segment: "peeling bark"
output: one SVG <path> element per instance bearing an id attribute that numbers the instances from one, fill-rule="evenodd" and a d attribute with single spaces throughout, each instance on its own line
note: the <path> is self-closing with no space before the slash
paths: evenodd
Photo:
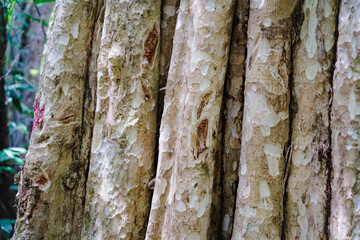
<path id="1" fill-rule="evenodd" d="M 225 113 L 224 120 L 224 132 L 222 152 L 222 203 L 222 212 L 221 216 L 222 222 L 221 235 L 223 239 L 231 239 L 233 222 L 234 218 L 235 210 L 236 192 L 238 184 L 238 170 L 240 159 L 241 136 L 243 101 L 246 62 L 247 25 L 249 9 L 249 0 L 240 0 L 237 4 L 234 17 L 231 45 L 229 56 L 229 60 L 227 72 L 224 100 L 225 104 L 224 109 Z"/>
<path id="2" fill-rule="evenodd" d="M 156 134 L 156 110 L 159 67 L 158 50 L 160 19 L 160 1 L 153 0 L 141 1 L 126 1 L 106 0 L 106 6 L 100 51 L 97 64 L 97 96 L 90 164 L 87 186 L 86 205 L 82 239 L 144 239 L 146 225 L 150 204 L 150 190 L 147 185 L 153 175 Z"/>
<path id="3" fill-rule="evenodd" d="M 44 72 L 42 76 L 39 90 L 36 97 L 34 128 L 31 138 L 29 150 L 26 156 L 24 168 L 21 173 L 18 197 L 18 211 L 14 239 L 79 239 L 82 225 L 73 224 L 81 222 L 82 215 L 76 213 L 84 207 L 81 200 L 84 196 L 79 193 L 84 186 L 78 183 L 86 167 L 81 165 L 80 156 L 83 101 L 93 26 L 96 19 L 97 1 L 85 1 L 75 0 L 71 1 L 58 0 L 55 7 L 55 20 L 51 28 L 46 56 Z"/>
<path id="4" fill-rule="evenodd" d="M 290 99 L 289 88 L 289 83 L 291 48 L 291 31 L 293 24 L 293 15 L 297 9 L 297 1 L 278 0 L 266 1 L 258 1 L 252 0 L 250 6 L 248 36 L 248 48 L 245 91 L 243 127 L 241 145 L 241 152 L 239 174 L 239 185 L 237 195 L 235 218 L 233 234 L 233 239 L 281 239 L 281 217 L 283 173 L 284 169 L 284 153 L 288 147 L 289 127 L 289 103 Z"/>
<path id="5" fill-rule="evenodd" d="M 360 115 L 360 87 L 359 83 L 360 75 L 357 71 L 360 70 L 359 60 L 360 56 L 360 5 L 358 0 L 343 0 L 340 7 L 339 22 L 338 29 L 339 33 L 337 45 L 337 61 L 334 73 L 333 86 L 333 102 L 331 111 L 332 145 L 332 165 L 333 169 L 331 186 L 332 186 L 331 212 L 330 221 L 330 239 L 339 240 L 356 239 L 360 239 L 360 179 L 359 175 L 360 153 L 359 133 Z"/>
<path id="6" fill-rule="evenodd" d="M 287 193 L 285 219 L 285 239 L 326 239 L 327 196 L 328 166 L 330 159 L 330 122 L 329 118 L 330 88 L 334 58 L 333 50 L 337 11 L 337 0 L 305 0 L 302 11 L 304 15 L 299 38 L 293 51 L 293 89 L 294 115 L 292 125 L 292 155 L 290 165 L 290 173 L 286 189 Z"/>
<path id="7" fill-rule="evenodd" d="M 147 231 L 146 239 L 205 239 L 209 233 L 210 220 L 212 199 L 212 192 L 214 173 L 219 170 L 214 168 L 219 137 L 218 127 L 229 44 L 233 11 L 233 1 L 193 1 L 183 0 L 180 5 L 174 39 L 174 45 L 166 90 L 165 104 L 160 131 L 159 150 L 159 159 L 150 216 Z"/>

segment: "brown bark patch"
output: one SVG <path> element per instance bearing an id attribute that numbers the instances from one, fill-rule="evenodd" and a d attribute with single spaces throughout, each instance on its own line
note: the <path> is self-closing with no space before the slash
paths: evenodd
<path id="1" fill-rule="evenodd" d="M 209 93 L 205 95 L 202 100 L 198 108 L 197 113 L 197 119 L 199 119 L 201 115 L 203 108 L 208 104 L 211 94 L 212 93 Z"/>
<path id="2" fill-rule="evenodd" d="M 152 63 L 154 58 L 155 52 L 157 46 L 158 40 L 158 33 L 155 26 L 154 26 L 152 31 L 149 34 L 145 42 L 144 47 L 144 57 L 145 57 L 151 66 Z"/>
<path id="3" fill-rule="evenodd" d="M 141 86 L 142 86 L 142 90 L 144 94 L 144 98 L 147 102 L 149 100 L 151 96 L 150 93 L 150 92 L 147 86 L 142 83 Z"/>
<path id="4" fill-rule="evenodd" d="M 47 180 L 48 181 L 44 174 L 42 174 L 36 178 L 35 183 L 38 185 L 42 185 L 46 184 Z"/>
<path id="5" fill-rule="evenodd" d="M 197 129 L 196 145 L 197 149 L 197 158 L 198 158 L 200 153 L 204 152 L 207 148 L 206 143 L 208 128 L 208 121 L 209 120 L 206 119 L 202 120 Z"/>

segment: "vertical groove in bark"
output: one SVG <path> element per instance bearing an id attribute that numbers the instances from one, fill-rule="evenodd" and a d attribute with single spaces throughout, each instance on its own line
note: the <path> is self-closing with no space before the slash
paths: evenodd
<path id="1" fill-rule="evenodd" d="M 78 196 L 79 189 L 84 187 L 78 183 L 85 170 L 80 164 L 81 132 L 83 99 L 87 72 L 92 32 L 96 15 L 97 1 L 87 1 L 73 0 L 72 2 L 61 0 L 56 2 L 55 11 L 55 20 L 49 37 L 48 50 L 46 54 L 45 66 L 40 85 L 36 98 L 33 131 L 28 152 L 26 156 L 24 168 L 21 173 L 18 197 L 18 212 L 15 230 L 14 239 L 79 239 L 81 226 L 74 224 L 81 222 L 81 214 L 76 214 L 83 196 Z"/>
<path id="2" fill-rule="evenodd" d="M 333 83 L 335 72 L 335 67 L 337 59 L 337 44 L 339 33 L 339 28 L 338 30 L 339 23 L 339 19 L 341 0 L 336 0 L 336 7 L 335 5 L 336 11 L 335 23 L 334 38 L 334 45 L 332 49 L 333 57 L 331 67 L 330 73 L 331 71 L 330 84 L 330 91 L 328 92 L 329 100 L 330 100 L 328 112 L 329 126 L 329 136 L 330 134 L 329 143 L 330 147 L 328 152 L 327 171 L 326 194 L 326 210 L 325 223 L 325 227 L 324 231 L 326 240 L 331 239 L 330 230 L 330 221 L 331 215 L 332 209 L 331 211 L 332 197 L 332 185 L 331 185 L 333 178 L 333 168 L 332 149 L 333 145 L 332 140 L 332 120 L 333 122 L 332 116 L 333 94 Z"/>
<path id="3" fill-rule="evenodd" d="M 293 84 L 294 114 L 292 122 L 292 151 L 290 165 L 291 169 L 286 190 L 287 197 L 286 201 L 284 239 L 322 239 L 326 237 L 325 231 L 326 225 L 326 212 L 328 167 L 330 147 L 330 120 L 328 115 L 330 100 L 329 95 L 332 72 L 334 37 L 337 10 L 336 0 L 305 0 L 302 9 L 297 10 L 304 14 L 299 38 L 293 50 Z"/>
<path id="4" fill-rule="evenodd" d="M 229 1 L 195 1 L 183 0 L 180 5 L 174 39 L 174 43 L 165 99 L 165 104 L 160 131 L 159 158 L 155 187 L 146 239 L 205 239 L 209 231 L 211 209 L 213 180 L 217 146 L 219 138 L 219 131 L 218 127 L 226 66 L 233 11 L 233 3 Z"/>
<path id="5" fill-rule="evenodd" d="M 157 122 L 158 126 L 160 126 L 163 109 L 164 105 L 165 89 L 169 71 L 172 51 L 173 45 L 173 39 L 175 31 L 176 21 L 180 0 L 162 0 L 161 15 L 161 27 L 160 50 L 159 81 L 158 106 L 158 113 Z"/>
<path id="6" fill-rule="evenodd" d="M 221 185 L 222 189 L 221 204 L 222 207 L 220 233 L 221 239 L 231 239 L 235 211 L 236 193 L 238 182 L 238 171 L 240 159 L 241 139 L 242 116 L 243 106 L 245 73 L 246 63 L 246 58 L 247 28 L 250 0 L 238 0 L 236 4 L 231 41 L 224 93 L 224 115 L 223 117 L 224 131 L 222 143 L 222 172 Z"/>
<path id="7" fill-rule="evenodd" d="M 143 239 L 145 235 L 145 224 L 148 216 L 150 203 L 150 190 L 147 185 L 153 175 L 156 139 L 156 110 L 159 70 L 159 59 L 158 48 L 160 25 L 160 1 L 156 0 L 136 1 L 127 1 L 107 0 L 104 21 L 100 50 L 97 65 L 97 94 L 96 107 L 86 199 L 84 221 L 84 226 L 82 234 L 82 239 Z"/>
<path id="8" fill-rule="evenodd" d="M 281 239 L 281 221 L 279 214 L 282 204 L 282 174 L 284 170 L 284 158 L 283 153 L 287 151 L 289 136 L 289 104 L 290 100 L 289 85 L 289 75 L 291 71 L 291 31 L 293 23 L 293 12 L 297 6 L 297 1 L 274 0 L 270 1 L 260 1 L 251 0 L 250 5 L 248 36 L 248 48 L 244 108 L 244 114 L 242 132 L 240 165 L 239 174 L 239 185 L 237 194 L 235 218 L 232 239 L 239 239 L 245 238 L 250 239 Z"/>
<path id="9" fill-rule="evenodd" d="M 96 21 L 92 33 L 91 53 L 87 75 L 87 79 L 85 87 L 84 96 L 83 114 L 82 125 L 82 140 L 81 147 L 80 164 L 84 170 L 79 180 L 79 185 L 84 187 L 78 189 L 77 195 L 82 197 L 77 199 L 79 202 L 77 203 L 79 207 L 76 212 L 79 216 L 78 218 L 79 222 L 74 222 L 74 224 L 83 227 L 83 218 L 85 205 L 86 185 L 87 180 L 88 176 L 89 166 L 89 160 L 91 152 L 91 147 L 93 132 L 96 103 L 97 75 L 97 61 L 99 54 L 104 18 L 105 7 L 104 4 L 104 0 L 98 0 L 98 4 L 96 16 Z"/>
<path id="10" fill-rule="evenodd" d="M 360 173 L 359 169 L 360 163 L 360 144 L 359 140 L 360 108 L 360 86 L 359 82 L 360 76 L 360 66 L 359 62 L 360 54 L 360 3 L 356 0 L 343 0 L 340 7 L 338 31 L 339 31 L 337 46 L 337 60 L 334 73 L 333 86 L 333 97 L 331 117 L 332 135 L 332 165 L 333 169 L 331 186 L 332 188 L 330 226 L 329 231 L 330 239 L 339 240 L 360 239 L 360 213 L 359 209 L 360 195 Z"/>

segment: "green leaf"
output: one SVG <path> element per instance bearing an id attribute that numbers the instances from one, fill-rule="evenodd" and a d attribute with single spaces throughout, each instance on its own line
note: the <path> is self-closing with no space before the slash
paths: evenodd
<path id="1" fill-rule="evenodd" d="M 22 166 L 24 163 L 22 159 L 18 157 L 14 157 L 13 160 L 16 165 Z"/>
<path id="2" fill-rule="evenodd" d="M 17 172 L 15 169 L 9 166 L 0 166 L 0 172 L 5 171 L 11 172 L 16 174 Z"/>
<path id="3" fill-rule="evenodd" d="M 33 17 L 30 15 L 26 13 L 22 13 L 22 14 L 26 19 L 30 19 L 37 22 L 42 24 L 44 26 L 48 27 L 48 22 L 47 24 L 46 20 L 38 18 Z"/>
<path id="4" fill-rule="evenodd" d="M 35 2 L 36 4 L 40 4 L 50 2 L 55 2 L 55 0 L 36 0 Z"/>
<path id="5" fill-rule="evenodd" d="M 18 185 L 12 185 L 8 188 L 11 190 L 18 190 Z"/>
<path id="6" fill-rule="evenodd" d="M 6 234 L 10 235 L 13 229 L 13 225 L 15 222 L 15 220 L 13 219 L 0 219 L 1 232 L 2 231 L 6 233 Z"/>
<path id="7" fill-rule="evenodd" d="M 15 154 L 13 153 L 14 152 L 9 149 L 3 149 L 3 152 L 8 156 L 10 157 L 8 158 L 14 158 L 15 156 Z"/>
<path id="8" fill-rule="evenodd" d="M 0 162 L 3 162 L 8 160 L 11 159 L 4 151 L 0 151 Z"/>
<path id="9" fill-rule="evenodd" d="M 30 73 L 32 76 L 37 76 L 39 73 L 39 69 L 32 69 L 31 68 Z"/>
<path id="10" fill-rule="evenodd" d="M 25 154 L 27 150 L 25 148 L 19 147 L 10 147 L 9 149 L 14 152 L 18 152 L 20 154 Z"/>

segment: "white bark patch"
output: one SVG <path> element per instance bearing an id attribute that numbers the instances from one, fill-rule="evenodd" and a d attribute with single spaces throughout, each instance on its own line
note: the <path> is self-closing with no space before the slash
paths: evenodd
<path id="1" fill-rule="evenodd" d="M 205 9 L 210 12 L 213 12 L 215 9 L 215 1 L 213 0 L 207 0 L 205 4 Z"/>
<path id="2" fill-rule="evenodd" d="M 269 197 L 270 195 L 270 189 L 268 184 L 266 184 L 268 183 L 264 181 L 260 181 L 259 192 L 260 190 L 260 197 L 262 198 Z"/>
<path id="3" fill-rule="evenodd" d="M 313 63 L 312 63 L 307 66 L 305 71 L 307 79 L 312 80 L 314 80 L 315 79 L 317 74 L 319 70 L 321 70 L 320 64 L 317 62 Z"/>

